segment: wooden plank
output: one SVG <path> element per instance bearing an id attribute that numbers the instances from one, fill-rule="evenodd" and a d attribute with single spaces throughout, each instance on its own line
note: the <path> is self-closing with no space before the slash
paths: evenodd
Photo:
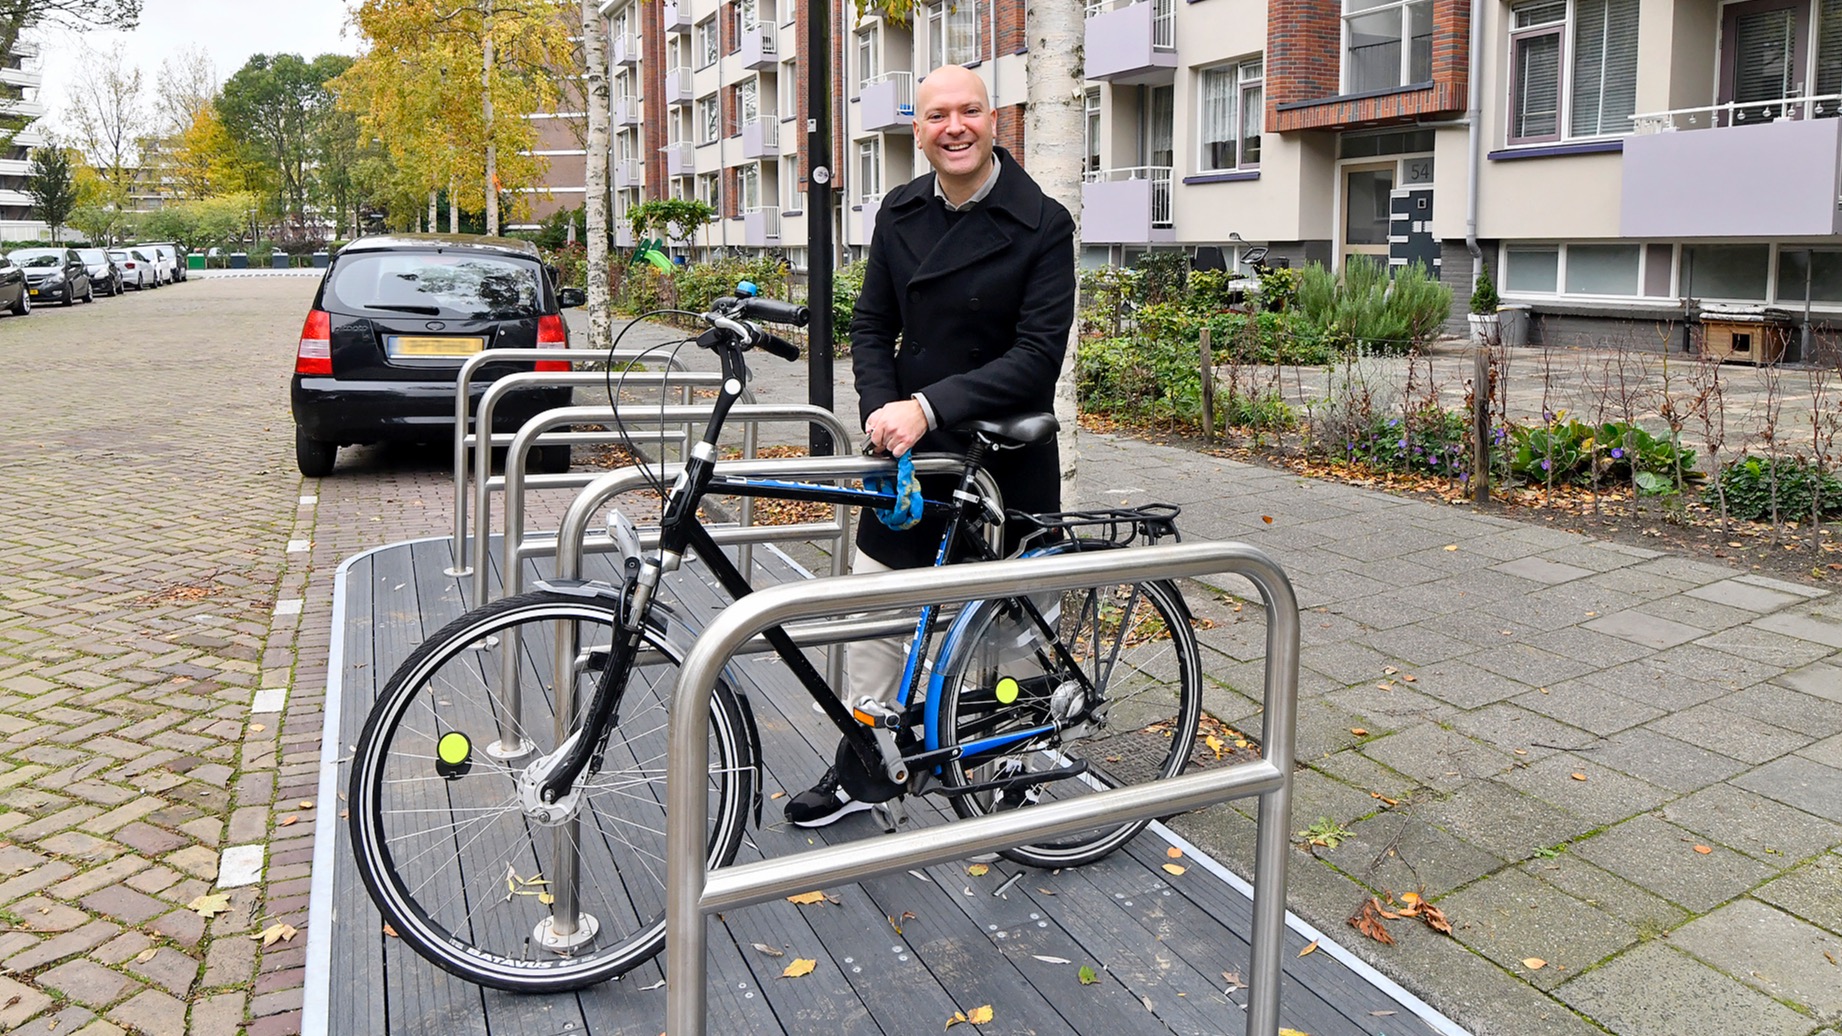
<path id="1" fill-rule="evenodd" d="M 348 991 L 367 989 L 384 973 L 381 922 L 364 888 L 350 851 L 335 852 L 331 916 L 335 943 L 329 977 L 328 1002 L 329 1030 L 341 1033 L 370 1033 L 387 1031 L 385 998 L 352 994 Z M 338 756 L 345 759 L 376 693 L 377 674 L 372 641 L 372 560 L 368 556 L 347 569 L 344 616 L 335 616 L 343 635 L 343 667 L 339 674 L 341 713 Z M 339 790 L 342 797 L 349 767 L 341 767 Z M 347 827 L 343 819 L 335 827 L 336 836 L 343 841 Z"/>

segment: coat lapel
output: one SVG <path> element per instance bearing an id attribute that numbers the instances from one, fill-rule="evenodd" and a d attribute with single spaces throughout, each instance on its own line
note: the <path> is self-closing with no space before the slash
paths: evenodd
<path id="1" fill-rule="evenodd" d="M 985 261 L 1008 246 L 1013 235 L 994 218 L 990 208 L 980 204 L 968 212 L 956 223 L 950 227 L 916 269 L 909 283 L 916 284 L 949 275 L 977 262 Z"/>

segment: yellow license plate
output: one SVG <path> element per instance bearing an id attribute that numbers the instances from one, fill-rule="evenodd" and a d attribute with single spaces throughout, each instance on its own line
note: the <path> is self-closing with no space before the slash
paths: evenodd
<path id="1" fill-rule="evenodd" d="M 437 336 L 396 336 L 391 339 L 392 354 L 400 356 L 435 357 L 451 357 L 468 356 L 481 352 L 484 347 L 484 339 L 479 337 Z"/>

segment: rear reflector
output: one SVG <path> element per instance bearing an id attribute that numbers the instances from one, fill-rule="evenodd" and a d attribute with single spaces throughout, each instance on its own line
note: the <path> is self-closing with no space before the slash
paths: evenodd
<path id="1" fill-rule="evenodd" d="M 540 316 L 537 333 L 537 349 L 568 349 L 568 340 L 565 326 L 561 315 L 552 314 Z M 537 371 L 569 371 L 572 365 L 567 361 L 537 361 L 534 368 Z"/>
<path id="2" fill-rule="evenodd" d="M 326 311 L 311 310 L 304 323 L 297 352 L 296 373 L 306 375 L 329 375 L 333 373 L 330 355 L 330 317 Z"/>

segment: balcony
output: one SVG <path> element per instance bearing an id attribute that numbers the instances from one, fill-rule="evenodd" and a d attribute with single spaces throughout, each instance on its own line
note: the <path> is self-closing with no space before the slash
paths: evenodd
<path id="1" fill-rule="evenodd" d="M 1173 80 L 1177 61 L 1175 50 L 1175 0 L 1095 0 L 1086 8 L 1084 62 L 1087 78 L 1122 83 L 1167 83 Z"/>
<path id="2" fill-rule="evenodd" d="M 693 24 L 690 0 L 668 0 L 663 5 L 663 18 L 664 32 L 668 34 L 687 33 L 691 31 Z"/>
<path id="3" fill-rule="evenodd" d="M 778 136 L 779 121 L 776 114 L 768 112 L 750 119 L 742 124 L 742 155 L 746 159 L 778 158 L 780 154 Z"/>
<path id="4" fill-rule="evenodd" d="M 42 72 L 20 68 L 0 68 L 0 83 L 29 88 L 35 88 L 40 86 L 42 82 Z"/>
<path id="5" fill-rule="evenodd" d="M 1837 201 L 1842 184 L 1842 120 L 1832 117 L 1842 97 L 1817 97 L 1634 115 L 1639 132 L 1624 139 L 1621 167 L 1621 235 L 1628 238 L 1825 236 L 1842 233 Z"/>
<path id="6" fill-rule="evenodd" d="M 740 51 L 743 68 L 756 70 L 775 68 L 779 59 L 775 26 L 770 23 L 761 22 L 751 25 L 744 25 L 741 30 Z"/>
<path id="7" fill-rule="evenodd" d="M 42 101 L 31 99 L 9 98 L 0 100 L 0 113 L 17 116 L 29 120 L 35 119 L 45 116 L 47 109 Z"/>
<path id="8" fill-rule="evenodd" d="M 630 67 L 637 66 L 641 57 L 639 41 L 632 33 L 622 33 L 613 37 L 610 42 L 613 67 Z"/>
<path id="9" fill-rule="evenodd" d="M 667 175 L 672 177 L 691 176 L 694 172 L 694 148 L 687 140 L 666 145 L 662 150 L 666 157 Z"/>
<path id="10" fill-rule="evenodd" d="M 644 184 L 644 164 L 641 160 L 633 158 L 616 159 L 612 164 L 616 189 L 638 188 Z"/>
<path id="11" fill-rule="evenodd" d="M 877 218 L 884 195 L 880 193 L 863 196 L 860 207 L 860 243 L 867 246 L 872 242 Z"/>
<path id="12" fill-rule="evenodd" d="M 862 130 L 868 132 L 879 131 L 910 132 L 914 116 L 914 78 L 912 72 L 898 71 L 884 73 L 863 84 L 859 97 L 859 117 Z"/>
<path id="13" fill-rule="evenodd" d="M 667 105 L 681 105 L 690 104 L 695 97 L 693 85 L 692 69 L 684 66 L 677 66 L 667 70 L 664 80 L 665 97 Z"/>
<path id="14" fill-rule="evenodd" d="M 1084 244 L 1138 244 L 1171 243 L 1175 241 L 1172 219 L 1172 168 L 1144 166 L 1100 171 L 1086 174 L 1082 189 L 1081 231 Z"/>
<path id="15" fill-rule="evenodd" d="M 628 94 L 614 98 L 612 118 L 614 126 L 618 128 L 640 126 L 642 119 L 642 105 L 639 98 Z"/>
<path id="16" fill-rule="evenodd" d="M 762 247 L 778 244 L 780 239 L 780 208 L 776 206 L 747 208 L 743 213 L 743 245 L 751 247 Z"/>

